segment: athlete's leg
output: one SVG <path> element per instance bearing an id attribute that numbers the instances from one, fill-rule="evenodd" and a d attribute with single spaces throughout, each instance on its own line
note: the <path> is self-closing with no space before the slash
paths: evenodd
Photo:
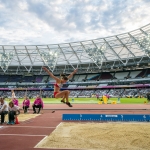
<path id="1" fill-rule="evenodd" d="M 65 91 L 61 91 L 55 95 L 55 98 L 62 98 L 63 96 L 64 100 L 65 98 L 68 103 L 68 99 L 69 91 L 67 90 L 63 90 Z"/>
<path id="2" fill-rule="evenodd" d="M 65 97 L 64 95 L 61 101 L 61 102 L 65 103 Z"/>
<path id="3" fill-rule="evenodd" d="M 56 98 L 58 98 L 65 97 L 66 101 L 66 103 L 69 107 L 73 107 L 72 106 L 69 102 L 69 93 L 71 93 L 67 90 L 63 91 L 62 91 L 56 94 L 55 97 Z"/>
<path id="4" fill-rule="evenodd" d="M 65 97 L 66 99 L 65 95 L 64 95 L 61 101 L 61 102 L 65 102 Z M 70 95 L 70 91 L 68 91 L 69 93 Z M 69 95 L 68 94 L 68 96 L 69 96 Z"/>

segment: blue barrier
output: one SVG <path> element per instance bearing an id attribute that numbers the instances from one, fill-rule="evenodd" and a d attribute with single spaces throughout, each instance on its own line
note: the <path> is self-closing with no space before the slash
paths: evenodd
<path id="1" fill-rule="evenodd" d="M 62 116 L 62 120 L 67 121 L 126 121 L 124 122 L 129 121 L 134 121 L 145 122 L 149 122 L 150 120 L 150 114 L 142 114 L 144 115 L 140 114 L 63 114 Z"/>

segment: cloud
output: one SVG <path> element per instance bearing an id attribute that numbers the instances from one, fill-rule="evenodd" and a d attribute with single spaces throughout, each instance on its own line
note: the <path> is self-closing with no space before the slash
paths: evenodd
<path id="1" fill-rule="evenodd" d="M 149 11 L 150 3 L 148 0 L 109 0 L 96 0 L 92 1 L 88 0 L 78 0 L 74 1 L 70 0 L 31 0 L 6 0 L 0 0 L 0 30 L 1 44 L 5 45 L 6 44 L 49 44 L 58 43 L 69 42 L 92 39 L 128 32 L 143 26 L 149 23 L 150 17 L 150 9 Z"/>

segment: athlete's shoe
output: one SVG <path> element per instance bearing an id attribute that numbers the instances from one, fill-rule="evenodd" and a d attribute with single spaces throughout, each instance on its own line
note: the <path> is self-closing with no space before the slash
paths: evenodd
<path id="1" fill-rule="evenodd" d="M 71 102 L 66 102 L 66 104 L 70 107 L 74 107 L 69 103 Z"/>
<path id="2" fill-rule="evenodd" d="M 10 125 L 12 123 L 8 122 L 7 121 L 7 125 Z"/>
<path id="3" fill-rule="evenodd" d="M 16 123 L 13 121 L 12 120 L 11 125 L 14 125 Z"/>
<path id="4" fill-rule="evenodd" d="M 65 101 L 63 100 L 60 101 L 63 103 L 65 103 Z"/>

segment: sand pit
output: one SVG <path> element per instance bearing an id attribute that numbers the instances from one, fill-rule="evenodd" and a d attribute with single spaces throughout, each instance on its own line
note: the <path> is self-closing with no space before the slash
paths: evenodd
<path id="1" fill-rule="evenodd" d="M 21 114 L 18 116 L 18 120 L 21 121 L 25 121 L 36 117 L 40 115 L 41 114 Z"/>
<path id="2" fill-rule="evenodd" d="M 89 150 L 87 149 L 98 150 L 149 150 L 150 148 L 150 124 L 148 123 L 61 123 L 49 136 L 36 145 L 36 148 L 42 148 L 71 149 L 84 149 Z"/>
<path id="3" fill-rule="evenodd" d="M 36 117 L 40 115 L 41 114 L 20 114 L 18 117 L 19 122 L 27 121 L 28 120 Z M 5 116 L 5 121 L 8 122 L 8 115 Z"/>

